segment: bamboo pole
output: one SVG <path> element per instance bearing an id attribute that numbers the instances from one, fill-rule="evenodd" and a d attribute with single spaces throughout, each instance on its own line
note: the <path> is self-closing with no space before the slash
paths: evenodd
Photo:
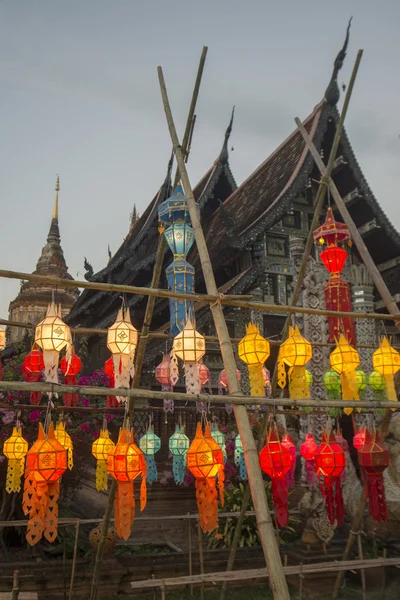
<path id="1" fill-rule="evenodd" d="M 362 567 L 362 569 L 360 569 L 362 588 L 362 592 L 363 600 L 367 600 L 366 589 L 365 571 Z M 362 542 L 361 537 L 361 533 L 358 533 L 357 539 L 359 559 L 363 560 Z"/>
<path id="2" fill-rule="evenodd" d="M 192 520 L 188 519 L 188 560 L 189 572 L 189 576 L 192 576 L 192 538 L 191 525 L 191 521 Z M 190 584 L 190 594 L 192 598 L 193 596 L 193 584 Z"/>
<path id="3" fill-rule="evenodd" d="M 76 565 L 78 547 L 79 535 L 80 524 L 80 520 L 78 519 L 76 523 L 75 534 L 74 546 L 71 577 L 69 596 L 69 600 L 72 600 L 74 596 L 74 584 Z"/>
<path id="4" fill-rule="evenodd" d="M 244 405 L 233 405 L 236 421 L 244 450 L 244 455 L 250 483 L 254 507 L 256 513 L 260 539 L 270 574 L 271 586 L 275 599 L 284 600 L 289 600 L 289 593 L 270 516 L 256 449 L 250 425 Z M 213 271 L 200 220 L 196 209 L 196 205 L 185 164 L 183 155 L 173 120 L 161 67 L 158 67 L 158 74 L 165 113 L 186 197 L 207 292 L 216 298 L 218 293 Z M 222 357 L 227 376 L 230 394 L 236 396 L 240 394 L 238 380 L 236 372 L 236 364 L 222 307 L 218 299 L 210 305 L 221 349 Z"/>
<path id="5" fill-rule="evenodd" d="M 17 568 L 14 572 L 13 577 L 13 584 L 11 600 L 18 600 L 19 596 L 19 571 Z"/>
<path id="6" fill-rule="evenodd" d="M 202 533 L 200 523 L 200 519 L 198 519 L 197 522 L 197 532 L 198 540 L 199 558 L 200 574 L 204 576 L 204 565 L 203 550 Z M 203 600 L 204 596 L 204 583 L 205 582 L 201 581 L 201 600 Z"/>
<path id="7" fill-rule="evenodd" d="M 154 289 L 147 287 L 132 286 L 72 280 L 6 270 L 0 270 L 0 277 L 15 279 L 22 279 L 39 283 L 44 283 L 56 287 L 73 287 L 102 290 L 127 294 L 133 294 L 166 298 L 173 298 L 198 301 L 212 305 L 218 304 L 218 306 L 222 304 L 229 306 L 276 313 L 304 314 L 362 319 L 388 320 L 392 321 L 400 318 L 400 311 L 391 316 L 384 313 L 365 313 L 336 311 L 271 304 L 246 300 L 241 300 L 242 296 L 218 294 L 217 290 L 212 294 L 189 294 L 162 289 Z M 83 328 L 77 331 L 84 332 Z"/>

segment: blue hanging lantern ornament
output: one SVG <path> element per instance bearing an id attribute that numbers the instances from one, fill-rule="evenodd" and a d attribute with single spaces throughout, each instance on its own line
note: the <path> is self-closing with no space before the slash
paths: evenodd
<path id="1" fill-rule="evenodd" d="M 195 270 L 184 258 L 177 258 L 167 267 L 166 272 L 169 291 L 180 292 L 184 292 L 190 294 L 194 293 L 194 278 Z M 188 314 L 193 314 L 193 302 L 188 300 L 169 298 L 170 318 L 170 327 L 172 335 L 177 335 L 184 328 Z"/>
<path id="2" fill-rule="evenodd" d="M 217 423 L 213 422 L 210 426 L 211 435 L 216 442 L 217 442 L 221 449 L 223 453 L 224 460 L 224 464 L 226 464 L 227 460 L 226 439 L 224 434 L 220 431 Z"/>
<path id="3" fill-rule="evenodd" d="M 244 452 L 241 440 L 239 433 L 235 438 L 235 442 L 234 461 L 236 466 L 239 467 L 239 477 L 245 482 L 248 478 L 247 470 L 244 457 Z"/>
<path id="4" fill-rule="evenodd" d="M 158 473 L 157 468 L 154 457 L 156 453 L 160 450 L 161 445 L 161 441 L 159 437 L 154 433 L 154 425 L 150 423 L 148 428 L 146 434 L 142 436 L 139 442 L 139 446 L 145 456 L 147 467 L 146 479 L 147 483 L 151 485 L 155 481 L 158 479 Z"/>
<path id="5" fill-rule="evenodd" d="M 175 484 L 182 485 L 184 481 L 186 466 L 186 456 L 191 442 L 185 433 L 185 425 L 178 423 L 175 429 L 175 433 L 169 438 L 169 449 L 173 458 L 172 468 Z"/>

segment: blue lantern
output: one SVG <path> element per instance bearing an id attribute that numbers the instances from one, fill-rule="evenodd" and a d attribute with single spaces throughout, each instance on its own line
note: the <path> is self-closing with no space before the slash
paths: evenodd
<path id="1" fill-rule="evenodd" d="M 141 438 L 139 442 L 139 446 L 145 456 L 147 467 L 146 481 L 150 485 L 158 479 L 158 475 L 157 468 L 154 457 L 155 453 L 160 449 L 161 445 L 161 441 L 159 437 L 154 433 L 154 426 L 150 425 L 147 430 L 146 434 Z"/>
<path id="2" fill-rule="evenodd" d="M 194 292 L 194 276 L 195 270 L 186 260 L 180 259 L 176 259 L 168 266 L 166 270 L 168 285 L 168 289 L 172 291 L 184 292 L 189 294 Z M 182 331 L 186 323 L 187 316 L 193 314 L 193 301 L 176 299 L 169 299 L 171 334 L 176 335 Z"/>
<path id="3" fill-rule="evenodd" d="M 223 453 L 224 460 L 224 464 L 226 464 L 227 460 L 226 441 L 225 435 L 219 430 L 217 423 L 212 423 L 210 428 L 211 432 L 211 435 L 216 442 L 217 442 L 221 449 Z"/>
<path id="4" fill-rule="evenodd" d="M 171 251 L 176 258 L 177 254 L 180 258 L 185 258 L 193 244 L 194 240 L 194 232 L 190 225 L 183 223 L 174 223 L 167 228 L 164 233 L 165 238 Z"/>
<path id="5" fill-rule="evenodd" d="M 184 480 L 186 464 L 186 456 L 191 442 L 184 432 L 184 426 L 177 424 L 175 429 L 175 433 L 169 438 L 169 449 L 173 457 L 173 464 L 172 468 L 175 482 L 180 485 L 183 484 Z"/>
<path id="6" fill-rule="evenodd" d="M 165 225 L 179 222 L 189 224 L 191 223 L 190 216 L 185 195 L 181 183 L 179 183 L 175 189 L 172 196 L 159 205 L 158 212 L 159 220 Z M 199 213 L 199 209 L 197 205 L 197 209 Z"/>
<path id="7" fill-rule="evenodd" d="M 248 479 L 247 470 L 244 458 L 244 453 L 240 435 L 238 434 L 235 439 L 235 446 L 234 459 L 235 465 L 239 467 L 239 472 L 240 478 L 244 481 Z"/>

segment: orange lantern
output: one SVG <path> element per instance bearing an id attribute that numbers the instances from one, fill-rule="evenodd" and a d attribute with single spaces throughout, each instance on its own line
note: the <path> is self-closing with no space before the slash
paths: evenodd
<path id="1" fill-rule="evenodd" d="M 191 444 L 187 453 L 187 467 L 195 478 L 196 492 L 196 496 L 200 519 L 200 525 L 204 533 L 215 530 L 218 526 L 218 508 L 217 503 L 216 476 L 218 476 L 218 482 L 220 495 L 221 505 L 224 506 L 224 460 L 223 453 L 221 448 L 211 435 L 208 422 L 203 435 L 201 423 L 198 423 L 195 438 Z"/>
<path id="2" fill-rule="evenodd" d="M 57 537 L 58 515 L 58 501 L 60 486 L 59 480 L 67 468 L 67 450 L 56 440 L 52 422 L 46 435 L 41 424 L 39 424 L 38 438 L 29 451 L 26 460 L 25 482 L 23 500 L 23 513 L 29 516 L 27 531 L 27 540 L 30 545 L 36 544 L 43 536 L 50 542 L 54 541 Z"/>
<path id="3" fill-rule="evenodd" d="M 135 512 L 135 503 L 133 482 L 140 474 L 142 477 L 140 496 L 140 508 L 141 512 L 145 508 L 147 499 L 146 480 L 146 461 L 143 453 L 134 442 L 133 435 L 133 430 L 121 428 L 117 445 L 111 449 L 108 455 L 108 472 L 118 483 L 118 488 L 115 500 L 114 508 L 115 516 L 115 524 L 118 535 L 126 540 L 129 538 L 134 520 Z"/>

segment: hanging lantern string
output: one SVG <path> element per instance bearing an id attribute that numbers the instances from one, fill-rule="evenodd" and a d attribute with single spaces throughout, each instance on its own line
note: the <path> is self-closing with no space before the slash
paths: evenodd
<path id="1" fill-rule="evenodd" d="M 51 421 L 51 408 L 52 404 L 51 400 L 49 400 L 47 406 L 44 423 L 44 430 L 46 434 L 48 433 L 48 429 Z"/>
<path id="2" fill-rule="evenodd" d="M 103 414 L 103 416 L 102 429 L 105 430 L 107 429 L 107 422 L 105 414 Z"/>

